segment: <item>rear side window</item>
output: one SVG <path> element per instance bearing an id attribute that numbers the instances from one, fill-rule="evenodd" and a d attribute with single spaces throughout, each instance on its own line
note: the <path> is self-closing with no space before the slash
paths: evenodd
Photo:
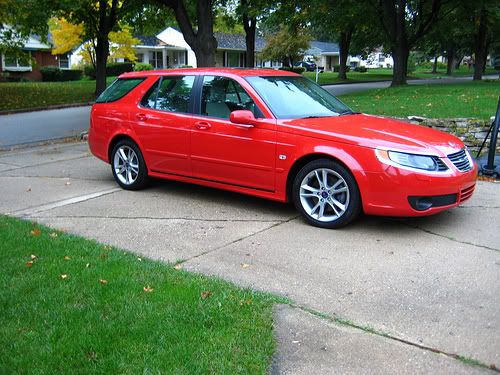
<path id="1" fill-rule="evenodd" d="M 137 86 L 142 82 L 143 82 L 145 78 L 131 78 L 129 79 L 119 79 L 115 81 L 96 99 L 96 103 L 107 103 L 115 101 L 123 97 L 133 90 Z"/>
<path id="2" fill-rule="evenodd" d="M 195 79 L 195 76 L 165 76 L 149 90 L 141 101 L 141 105 L 148 108 L 152 108 L 160 110 L 172 112 L 187 113 L 188 111 L 191 94 Z"/>

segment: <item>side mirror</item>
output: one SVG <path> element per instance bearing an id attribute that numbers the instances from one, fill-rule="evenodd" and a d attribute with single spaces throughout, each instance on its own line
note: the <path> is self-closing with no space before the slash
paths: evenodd
<path id="1" fill-rule="evenodd" d="M 235 110 L 230 113 L 230 121 L 238 126 L 246 128 L 252 128 L 257 122 L 257 121 L 252 111 L 246 110 Z"/>

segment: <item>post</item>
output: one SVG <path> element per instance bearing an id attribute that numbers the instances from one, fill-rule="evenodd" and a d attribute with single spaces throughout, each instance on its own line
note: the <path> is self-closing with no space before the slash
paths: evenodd
<path id="1" fill-rule="evenodd" d="M 486 175 L 491 175 L 495 173 L 495 167 L 494 162 L 496 151 L 497 138 L 499 130 L 500 124 L 500 96 L 499 98 L 496 114 L 494 122 L 493 129 L 491 136 L 487 164 L 482 166 L 482 172 Z"/>

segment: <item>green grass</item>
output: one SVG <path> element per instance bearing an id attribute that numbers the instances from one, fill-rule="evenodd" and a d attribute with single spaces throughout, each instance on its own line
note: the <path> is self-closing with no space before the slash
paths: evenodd
<path id="1" fill-rule="evenodd" d="M 353 83 L 367 81 L 371 81 L 392 80 L 392 76 L 393 72 L 392 69 L 380 68 L 370 68 L 366 73 L 361 73 L 352 71 L 347 73 L 347 80 L 339 80 L 338 73 L 332 72 L 325 72 L 320 74 L 318 78 L 318 84 L 326 84 Z M 415 79 L 446 78 L 446 70 L 440 69 L 435 74 L 430 72 L 429 69 L 418 69 L 410 75 L 409 79 Z M 457 70 L 455 70 L 452 76 L 456 77 L 467 76 L 472 76 L 473 73 L 472 68 L 470 71 L 466 66 L 462 66 Z M 316 73 L 314 72 L 305 72 L 304 76 L 314 81 Z M 484 74 L 500 74 L 500 72 L 496 71 L 492 68 L 488 68 Z"/>
<path id="2" fill-rule="evenodd" d="M 400 117 L 415 115 L 433 118 L 447 118 L 468 117 L 482 119 L 488 119 L 495 114 L 500 93 L 500 79 L 491 81 L 436 85 L 416 85 L 393 88 L 380 89 L 339 96 L 342 101 L 356 111 L 370 114 Z"/>
<path id="3" fill-rule="evenodd" d="M 95 92 L 95 80 L 78 80 L 80 81 L 56 82 L 30 82 L 8 83 L 0 83 L 0 111 L 4 110 L 27 109 L 54 105 L 87 103 L 95 100 L 94 92 Z M 109 84 L 116 78 L 114 77 L 107 77 L 107 83 Z"/>
<path id="4" fill-rule="evenodd" d="M 57 373 L 200 374 L 266 373 L 275 347 L 273 332 L 272 307 L 279 300 L 269 295 L 239 288 L 220 280 L 177 270 L 173 266 L 143 258 L 139 259 L 137 255 L 57 231 L 29 222 L 0 216 L 0 373 L 27 373 L 50 374 Z"/>

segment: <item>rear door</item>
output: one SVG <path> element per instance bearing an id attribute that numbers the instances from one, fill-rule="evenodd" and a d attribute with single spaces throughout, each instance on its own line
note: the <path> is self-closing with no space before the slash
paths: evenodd
<path id="1" fill-rule="evenodd" d="M 195 79 L 195 75 L 177 75 L 175 76 L 162 76 L 143 97 L 135 114 L 135 130 L 142 144 L 149 169 L 154 172 L 187 175 L 191 175 L 191 169 L 189 158 L 190 121 L 192 109 L 192 90 Z"/>
<path id="2" fill-rule="evenodd" d="M 239 83 L 231 78 L 218 76 L 201 76 L 201 99 L 199 105 L 198 113 L 193 116 L 191 123 L 192 130 L 191 137 L 191 155 L 193 176 L 204 179 L 245 187 L 268 191 L 275 191 L 275 156 L 276 142 L 275 119 L 265 119 L 253 99 Z M 251 128 L 245 128 L 229 122 L 230 112 L 239 109 L 245 109 L 253 111 L 255 116 L 260 118 L 259 123 Z"/>

